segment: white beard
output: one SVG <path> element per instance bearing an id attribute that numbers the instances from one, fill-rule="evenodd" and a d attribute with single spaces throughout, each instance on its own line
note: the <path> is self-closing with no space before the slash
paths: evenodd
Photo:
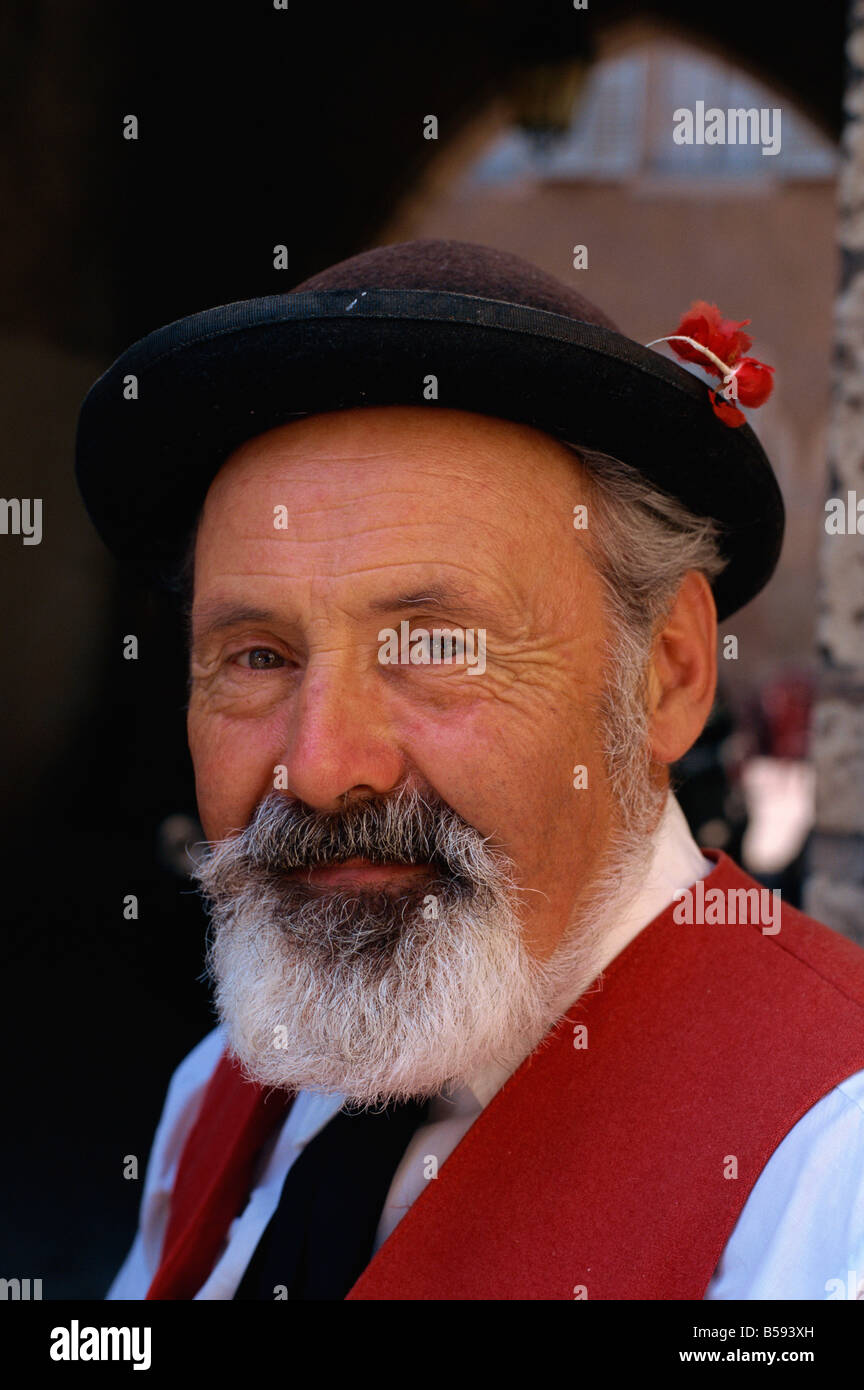
<path id="1" fill-rule="evenodd" d="M 463 1084 L 494 1062 L 511 1070 L 535 1047 L 569 1003 L 577 999 L 597 976 L 604 922 L 642 864 L 639 856 L 615 854 L 617 864 L 630 861 L 628 874 L 597 874 L 604 887 L 580 907 L 579 921 L 544 963 L 526 951 L 511 864 L 447 807 L 438 813 L 432 844 L 450 870 L 426 888 L 390 895 L 350 890 L 312 893 L 258 863 L 249 865 L 250 839 L 268 848 L 284 843 L 286 799 L 271 793 L 242 834 L 217 843 L 195 874 L 210 904 L 212 927 L 207 959 L 216 1005 L 232 1051 L 248 1077 L 264 1086 L 341 1094 L 358 1105 L 432 1096 L 449 1084 Z M 390 800 L 374 839 L 380 854 L 404 843 L 402 827 L 429 807 L 415 791 L 402 792 Z M 291 844 L 301 856 L 308 839 L 296 834 Z M 360 838 L 351 852 L 361 853 L 368 842 Z M 437 916 L 430 915 L 428 895 L 434 895 Z"/>

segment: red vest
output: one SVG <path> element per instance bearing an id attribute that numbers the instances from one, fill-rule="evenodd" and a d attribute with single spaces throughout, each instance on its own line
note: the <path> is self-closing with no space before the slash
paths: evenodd
<path id="1" fill-rule="evenodd" d="M 770 1155 L 799 1118 L 834 1086 L 864 1066 L 864 950 L 797 911 L 784 906 L 779 934 L 764 933 L 758 925 L 688 925 L 675 922 L 671 904 L 612 961 L 596 985 L 574 1004 L 490 1102 L 372 1260 L 346 1297 L 367 1300 L 507 1300 L 634 1299 L 701 1300 L 743 1206 Z M 224 1055 L 214 1072 L 181 1157 L 161 1263 L 148 1299 L 191 1299 L 206 1279 L 220 1251 L 229 1224 L 246 1203 L 257 1151 L 291 1103 L 291 1097 L 251 1085 Z M 717 865 L 704 882 L 705 891 L 759 888 L 726 855 L 708 852 Z"/>

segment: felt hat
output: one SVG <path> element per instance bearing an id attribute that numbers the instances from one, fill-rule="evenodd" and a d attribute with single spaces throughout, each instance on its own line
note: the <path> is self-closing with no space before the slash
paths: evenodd
<path id="1" fill-rule="evenodd" d="M 354 407 L 399 404 L 468 410 L 533 426 L 573 445 L 603 451 L 638 469 L 655 486 L 719 525 L 726 569 L 712 584 L 721 621 L 749 601 L 767 582 L 779 557 L 784 525 L 783 501 L 769 461 L 749 424 L 730 429 L 712 410 L 706 383 L 676 362 L 622 334 L 604 313 L 569 286 L 514 255 L 472 243 L 426 239 L 374 249 L 339 263 L 285 293 L 218 306 L 158 328 L 128 348 L 92 386 L 81 407 L 76 442 L 76 475 L 89 515 L 108 546 L 144 580 L 171 582 L 210 483 L 229 454 L 250 437 L 307 414 Z M 438 397 L 423 388 L 434 375 Z"/>

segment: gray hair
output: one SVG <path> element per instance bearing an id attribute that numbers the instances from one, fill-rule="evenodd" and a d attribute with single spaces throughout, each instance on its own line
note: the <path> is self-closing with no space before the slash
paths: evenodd
<path id="1" fill-rule="evenodd" d="M 588 555 L 603 584 L 611 623 L 606 645 L 608 668 L 601 706 L 607 767 L 615 797 L 623 812 L 625 829 L 637 839 L 650 832 L 666 793 L 652 790 L 649 777 L 647 675 L 654 637 L 668 615 L 684 577 L 690 571 L 699 571 L 711 582 L 725 569 L 719 525 L 713 519 L 696 515 L 676 499 L 660 491 L 634 467 L 606 454 L 567 443 L 589 479 Z"/>

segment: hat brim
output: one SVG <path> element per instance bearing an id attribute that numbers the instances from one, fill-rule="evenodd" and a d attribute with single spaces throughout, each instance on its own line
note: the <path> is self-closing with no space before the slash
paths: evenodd
<path id="1" fill-rule="evenodd" d="M 81 408 L 76 441 L 76 473 L 87 510 L 105 543 L 144 580 L 161 584 L 175 571 L 210 482 L 229 454 L 247 439 L 303 415 L 354 407 L 402 404 L 467 410 L 531 425 L 572 444 L 608 453 L 638 469 L 651 483 L 719 524 L 726 569 L 712 584 L 720 620 L 732 615 L 760 591 L 777 565 L 784 529 L 784 505 L 771 465 L 750 426 L 729 427 L 714 416 L 705 381 L 654 351 L 610 330 L 546 311 L 468 295 L 424 290 L 337 290 L 264 297 L 210 309 L 163 327 L 134 344 L 94 383 Z M 438 400 L 424 399 L 424 377 L 437 377 Z M 130 376 L 137 378 L 137 399 L 126 385 Z"/>

